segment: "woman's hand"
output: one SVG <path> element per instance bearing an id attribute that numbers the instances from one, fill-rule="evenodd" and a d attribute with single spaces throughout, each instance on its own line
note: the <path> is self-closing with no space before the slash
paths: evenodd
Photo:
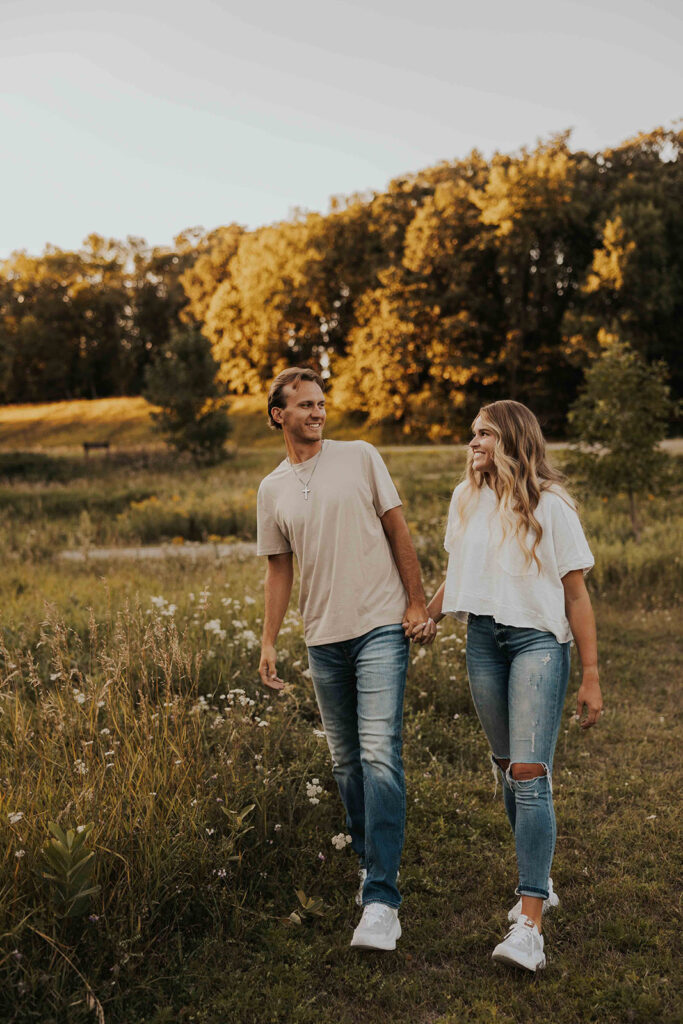
<path id="1" fill-rule="evenodd" d="M 596 724 L 603 709 L 603 704 L 597 668 L 589 668 L 583 672 L 582 682 L 577 695 L 577 701 L 576 718 L 582 728 L 586 729 Z M 585 709 L 586 717 L 581 720 Z"/>
<path id="2" fill-rule="evenodd" d="M 412 642 L 422 645 L 428 645 L 434 641 L 437 631 L 437 626 L 433 618 L 429 617 L 425 623 L 419 624 L 413 627 L 412 631 L 406 633 Z"/>

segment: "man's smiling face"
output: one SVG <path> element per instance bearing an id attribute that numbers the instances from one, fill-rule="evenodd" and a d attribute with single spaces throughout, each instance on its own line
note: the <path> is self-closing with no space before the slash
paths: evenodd
<path id="1" fill-rule="evenodd" d="M 284 432 L 294 444 L 314 444 L 322 440 L 323 430 L 326 418 L 325 396 L 319 385 L 312 381 L 301 380 L 296 389 L 289 385 L 284 388 L 285 408 L 272 410 Z"/>

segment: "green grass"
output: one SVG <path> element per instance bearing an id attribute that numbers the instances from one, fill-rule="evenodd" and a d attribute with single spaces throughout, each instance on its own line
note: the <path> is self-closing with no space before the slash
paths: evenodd
<path id="1" fill-rule="evenodd" d="M 143 538 L 134 503 L 142 503 L 148 540 L 165 536 L 167 513 L 181 503 L 209 519 L 223 508 L 242 508 L 234 535 L 249 535 L 257 482 L 280 455 L 263 451 L 202 471 L 159 455 L 144 461 L 93 460 L 86 477 L 80 459 L 47 459 L 29 481 L 10 471 L 0 489 L 2 537 L 0 692 L 0 1019 L 14 1024 L 94 1021 L 99 1004 L 108 1024 L 164 1023 L 439 1024 L 536 1021 L 668 1024 L 677 1014 L 675 880 L 679 875 L 680 729 L 675 718 L 683 659 L 678 640 L 683 618 L 676 596 L 682 519 L 680 493 L 647 502 L 642 546 L 630 540 L 625 498 L 606 504 L 584 494 L 583 513 L 598 561 L 590 583 L 597 609 L 606 716 L 587 736 L 572 724 L 569 697 L 554 769 L 559 835 L 553 875 L 562 903 L 546 923 L 549 968 L 536 979 L 493 967 L 489 953 L 503 933 L 515 883 L 514 851 L 467 688 L 461 626 L 448 623 L 433 648 L 411 664 L 406 703 L 405 754 L 409 792 L 407 839 L 402 869 L 404 935 L 395 954 L 356 955 L 347 947 L 356 918 L 354 857 L 330 842 L 345 827 L 306 669 L 305 648 L 293 604 L 278 646 L 281 667 L 292 688 L 282 696 L 261 692 L 256 673 L 264 565 L 252 556 L 207 563 L 61 563 L 52 556 L 61 545 Z M 459 463 L 457 453 L 392 451 L 385 453 L 413 523 L 430 588 L 443 569 L 442 524 Z M 86 844 L 95 853 L 95 880 L 100 887 L 82 916 L 66 920 L 54 884 L 45 879 L 43 855 L 50 820 L 64 827 L 95 824 Z M 296 889 L 323 901 L 323 913 L 294 924 L 287 918 L 299 906 Z M 309 804 L 304 784 L 316 777 L 325 789 L 319 806 Z M 203 628 L 217 618 L 226 636 Z"/>

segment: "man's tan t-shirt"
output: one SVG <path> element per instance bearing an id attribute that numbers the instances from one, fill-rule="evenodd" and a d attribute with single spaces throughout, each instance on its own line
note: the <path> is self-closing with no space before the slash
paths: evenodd
<path id="1" fill-rule="evenodd" d="M 271 555 L 294 551 L 300 568 L 300 592 L 299 609 L 303 618 L 306 645 L 313 646 L 356 638 L 380 626 L 401 623 L 408 599 L 379 517 L 402 502 L 382 458 L 373 446 L 363 441 L 343 442 L 326 440 L 311 479 L 308 499 L 304 498 L 303 487 L 315 465 L 315 458 L 295 465 L 297 477 L 286 459 L 260 483 L 257 502 L 258 555 Z"/>

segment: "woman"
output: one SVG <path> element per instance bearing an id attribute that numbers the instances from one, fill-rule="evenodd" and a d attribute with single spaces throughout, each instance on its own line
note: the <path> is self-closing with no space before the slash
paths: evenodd
<path id="1" fill-rule="evenodd" d="M 551 887 L 550 870 L 557 835 L 552 797 L 552 765 L 569 675 L 572 634 L 581 659 L 583 673 L 576 713 L 584 730 L 596 723 L 602 709 L 594 618 L 583 575 L 594 565 L 574 504 L 562 486 L 563 477 L 547 464 L 543 437 L 536 417 L 522 403 L 501 400 L 482 408 L 474 422 L 465 477 L 453 492 L 445 543 L 449 556 L 446 579 L 430 603 L 429 614 L 436 622 L 448 613 L 467 623 L 467 668 L 474 703 L 501 779 L 505 808 L 515 836 L 521 899 L 508 915 L 513 927 L 493 951 L 492 959 L 535 971 L 545 966 L 542 913 L 559 902 Z"/>

